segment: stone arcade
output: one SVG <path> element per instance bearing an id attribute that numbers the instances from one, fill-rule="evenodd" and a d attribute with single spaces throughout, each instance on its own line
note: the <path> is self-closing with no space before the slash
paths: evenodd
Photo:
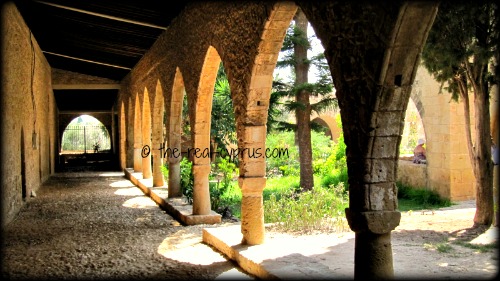
<path id="1" fill-rule="evenodd" d="M 203 150 L 210 146 L 210 121 L 212 97 L 218 66 L 222 62 L 228 75 L 235 113 L 239 149 L 265 149 L 267 110 L 275 66 L 285 33 L 298 7 L 303 10 L 324 47 L 339 101 L 347 149 L 350 190 L 350 205 L 346 213 L 350 227 L 356 233 L 355 248 L 355 277 L 393 277 L 391 232 L 400 222 L 395 185 L 398 161 L 398 147 L 403 129 L 403 120 L 416 74 L 422 49 L 438 9 L 438 2 L 390 1 L 358 3 L 349 1 L 239 2 L 194 1 L 189 3 L 140 60 L 121 81 L 113 81 L 51 69 L 42 51 L 14 5 L 6 4 L 2 9 L 2 111 L 1 145 L 2 223 L 10 222 L 23 204 L 21 188 L 23 180 L 31 190 L 36 190 L 54 171 L 58 146 L 58 124 L 62 124 L 53 93 L 53 86 L 77 83 L 119 86 L 115 141 L 122 169 L 131 168 L 136 172 L 142 172 L 143 178 L 152 178 L 154 186 L 164 186 L 160 165 L 167 160 L 169 167 L 168 188 L 169 198 L 180 196 L 180 160 L 177 156 L 162 160 L 159 149 L 154 149 L 145 157 L 140 156 L 143 146 L 159 148 L 163 142 L 163 128 L 167 131 L 167 145 L 172 149 L 181 147 L 181 115 L 183 94 L 188 98 L 192 146 Z M 239 186 L 242 192 L 241 229 L 244 243 L 252 245 L 265 243 L 263 204 L 262 192 L 266 183 L 264 158 L 250 158 L 243 156 L 239 163 Z M 192 206 L 193 216 L 209 216 L 211 212 L 208 184 L 210 158 L 194 158 L 194 200 Z M 21 149 L 21 145 L 30 148 L 32 131 L 37 133 L 38 150 Z M 21 176 L 21 158 L 31 167 Z M 32 71 L 31 62 L 34 56 L 36 66 Z M 28 82 L 33 71 L 33 83 Z M 164 109 L 167 117 L 163 125 Z M 34 97 L 29 91 L 34 88 Z"/>

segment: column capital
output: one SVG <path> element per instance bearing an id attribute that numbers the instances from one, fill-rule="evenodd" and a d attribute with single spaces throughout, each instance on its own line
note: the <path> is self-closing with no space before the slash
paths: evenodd
<path id="1" fill-rule="evenodd" d="M 347 207 L 345 210 L 347 219 L 350 227 L 354 232 L 365 232 L 367 231 L 376 234 L 383 234 L 388 233 L 393 230 L 399 225 L 401 217 L 401 213 L 398 211 L 353 211 Z"/>
<path id="2" fill-rule="evenodd" d="M 241 177 L 241 175 L 238 179 L 238 183 L 241 190 L 243 196 L 254 195 L 262 196 L 262 192 L 265 187 L 266 183 L 266 178 L 264 177 Z"/>

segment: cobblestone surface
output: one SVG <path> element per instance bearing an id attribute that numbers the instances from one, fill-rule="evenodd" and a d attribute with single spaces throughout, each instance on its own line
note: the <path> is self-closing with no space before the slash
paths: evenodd
<path id="1" fill-rule="evenodd" d="M 2 279 L 99 279 L 156 279 L 213 279 L 220 278 L 230 271 L 240 277 L 249 277 L 239 271 L 238 267 L 208 246 L 201 242 L 202 228 L 207 225 L 182 226 L 146 196 L 120 173 L 106 173 L 89 172 L 79 173 L 58 174 L 46 182 L 35 197 L 30 199 L 15 219 L 3 230 L 2 261 Z"/>

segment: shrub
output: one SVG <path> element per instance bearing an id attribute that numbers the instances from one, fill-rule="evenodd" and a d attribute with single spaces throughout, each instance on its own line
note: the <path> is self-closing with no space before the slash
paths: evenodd
<path id="1" fill-rule="evenodd" d="M 283 193 L 279 199 L 274 193 L 270 194 L 269 199 L 264 201 L 264 217 L 266 223 L 275 223 L 272 227 L 279 231 L 290 232 L 310 232 L 315 230 L 340 231 L 344 231 L 348 229 L 347 223 L 344 219 L 345 215 L 344 211 L 347 206 L 348 199 L 343 192 L 344 188 L 341 183 L 340 185 L 332 187 L 328 189 L 322 187 L 316 186 L 311 190 L 306 192 L 296 193 L 293 189 L 289 189 Z"/>
<path id="2" fill-rule="evenodd" d="M 348 174 L 346 156 L 346 146 L 344 142 L 343 134 L 341 133 L 336 143 L 332 147 L 332 151 L 329 157 L 325 160 L 323 164 L 318 170 L 319 174 L 322 176 L 321 183 L 322 187 L 336 186 L 341 183 L 343 184 L 344 188 L 344 192 L 346 193 L 348 189 Z"/>
<path id="3" fill-rule="evenodd" d="M 187 197 L 186 198 L 189 204 L 192 204 L 193 197 L 194 177 L 192 170 L 192 162 L 186 158 L 182 158 L 181 162 L 180 163 L 180 182 L 181 188 L 183 195 Z"/>
<path id="4" fill-rule="evenodd" d="M 232 195 L 227 195 L 231 186 L 235 183 L 233 179 L 238 173 L 238 169 L 235 163 L 230 162 L 229 158 L 227 157 L 225 158 L 218 158 L 217 162 L 216 162 L 214 171 L 216 175 L 217 182 L 210 182 L 209 186 L 212 209 L 219 212 L 223 210 L 227 211 L 234 202 L 235 197 Z"/>
<path id="5" fill-rule="evenodd" d="M 169 174 L 168 163 L 165 164 L 160 167 L 162 175 L 163 175 L 165 181 L 166 180 L 167 180 L 169 176 Z"/>
<path id="6" fill-rule="evenodd" d="M 397 196 L 399 200 L 399 209 L 403 210 L 407 209 L 411 205 L 413 209 L 417 208 L 433 208 L 446 207 L 451 206 L 451 202 L 449 199 L 443 198 L 436 192 L 434 191 L 418 187 L 412 187 L 397 181 L 398 192 Z M 406 204 L 408 207 L 405 207 Z"/>

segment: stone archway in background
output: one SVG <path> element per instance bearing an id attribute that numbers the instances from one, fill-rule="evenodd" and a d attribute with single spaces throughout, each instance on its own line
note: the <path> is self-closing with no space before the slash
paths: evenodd
<path id="1" fill-rule="evenodd" d="M 149 152 L 141 156 L 142 160 L 142 173 L 143 179 L 148 179 L 152 177 L 151 160 L 151 109 L 148 91 L 147 88 L 144 88 L 144 91 L 142 107 L 142 128 L 141 126 L 142 132 L 142 145 L 144 149 L 147 145 L 149 148 Z"/>
<path id="2" fill-rule="evenodd" d="M 167 149 L 170 149 L 167 153 L 169 170 L 168 179 L 168 198 L 182 197 L 180 182 L 180 163 L 182 159 L 182 127 L 181 129 L 182 121 L 182 112 L 184 97 L 186 93 L 184 85 L 184 81 L 182 73 L 177 66 L 174 78 L 172 92 L 170 98 L 169 106 L 167 109 L 167 116 L 166 125 L 168 129 Z"/>
<path id="3" fill-rule="evenodd" d="M 332 141 L 337 142 L 338 139 L 340 135 L 342 128 L 338 126 L 337 119 L 336 121 L 337 115 L 337 114 L 333 115 L 320 115 L 314 118 L 312 121 L 318 124 L 327 128 L 328 129 L 325 133 L 325 135 L 330 137 Z"/>
<path id="4" fill-rule="evenodd" d="M 164 186 L 164 179 L 161 168 L 163 165 L 163 157 L 162 153 L 164 150 L 159 149 L 165 144 L 163 140 L 163 129 L 165 125 L 163 123 L 164 118 L 163 118 L 165 109 L 164 104 L 164 98 L 161 83 L 158 79 L 156 86 L 154 102 L 153 110 L 152 135 L 152 142 L 151 153 L 153 157 L 153 167 L 152 171 L 153 175 L 153 187 Z"/>
<path id="5" fill-rule="evenodd" d="M 134 139 L 134 145 L 133 166 L 134 172 L 142 172 L 142 158 L 141 154 L 142 148 L 142 132 L 141 109 L 139 97 L 138 92 L 135 97 L 134 120 L 134 129 L 133 133 Z"/>

